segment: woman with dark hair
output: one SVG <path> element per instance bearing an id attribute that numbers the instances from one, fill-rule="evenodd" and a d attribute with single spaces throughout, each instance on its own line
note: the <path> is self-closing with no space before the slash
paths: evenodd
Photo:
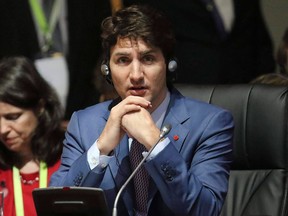
<path id="1" fill-rule="evenodd" d="M 63 111 L 58 98 L 55 92 L 41 76 L 35 68 L 32 62 L 23 57 L 11 57 L 3 59 L 0 63 L 0 184 L 0 190 L 4 191 L 4 215 L 27 215 L 31 216 L 36 215 L 32 194 L 32 190 L 39 187 L 47 187 L 48 183 L 53 172 L 57 170 L 60 164 L 60 157 L 62 150 L 62 141 L 64 138 L 64 131 L 61 125 L 63 118 Z"/>

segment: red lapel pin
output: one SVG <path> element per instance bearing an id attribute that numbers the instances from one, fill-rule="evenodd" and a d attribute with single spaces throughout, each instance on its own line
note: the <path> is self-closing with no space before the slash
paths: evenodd
<path id="1" fill-rule="evenodd" d="M 174 135 L 173 137 L 174 141 L 176 141 L 180 138 L 179 137 L 178 135 Z"/>

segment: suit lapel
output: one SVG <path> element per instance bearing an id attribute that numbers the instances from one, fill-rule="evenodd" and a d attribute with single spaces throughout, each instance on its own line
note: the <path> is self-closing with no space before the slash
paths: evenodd
<path id="1" fill-rule="evenodd" d="M 187 111 L 188 107 L 185 106 L 185 101 L 184 103 L 185 98 L 180 94 L 178 90 L 174 89 L 172 89 L 171 93 L 171 97 L 167 111 L 163 123 L 163 125 L 167 124 L 171 124 L 172 127 L 170 131 L 167 136 L 170 139 L 171 143 L 169 144 L 173 144 L 178 151 L 179 153 L 183 145 L 184 141 L 188 134 L 189 130 L 183 126 L 183 123 L 191 116 L 189 116 Z M 149 190 L 148 205 L 149 207 L 158 189 L 157 188 L 153 181 L 150 181 Z"/>
<path id="2" fill-rule="evenodd" d="M 190 118 L 190 117 L 187 110 L 189 108 L 185 106 L 185 98 L 180 94 L 178 90 L 174 89 L 172 91 L 171 98 L 166 115 L 165 119 L 163 124 L 168 124 L 168 123 L 172 125 L 172 127 L 170 131 L 167 136 L 179 152 L 187 135 L 189 131 L 190 130 L 186 128 L 182 125 L 186 120 Z"/>

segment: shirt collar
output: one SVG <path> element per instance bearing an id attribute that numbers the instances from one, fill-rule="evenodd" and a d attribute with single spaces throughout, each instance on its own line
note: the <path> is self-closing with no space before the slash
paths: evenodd
<path id="1" fill-rule="evenodd" d="M 169 104 L 170 98 L 170 93 L 168 90 L 164 99 L 160 105 L 156 108 L 157 109 L 152 112 L 154 113 L 151 113 L 152 118 L 155 123 L 159 129 L 160 128 L 161 128 L 164 118 L 165 115 Z"/>

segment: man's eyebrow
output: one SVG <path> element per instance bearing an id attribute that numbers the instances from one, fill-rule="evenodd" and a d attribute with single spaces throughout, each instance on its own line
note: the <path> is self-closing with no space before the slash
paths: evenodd
<path id="1" fill-rule="evenodd" d="M 140 56 L 143 56 L 148 54 L 152 54 L 156 53 L 156 50 L 154 49 L 151 49 L 147 50 L 138 52 L 140 53 Z M 116 52 L 112 55 L 117 56 L 128 56 L 132 54 L 130 52 L 122 51 L 118 51 L 120 52 Z"/>
<path id="2" fill-rule="evenodd" d="M 15 111 L 17 112 L 13 111 L 12 112 L 2 113 L 1 115 L 5 117 L 15 115 L 20 115 L 24 112 L 20 111 Z"/>
<path id="3" fill-rule="evenodd" d="M 117 56 L 127 56 L 131 54 L 128 52 L 117 52 L 112 55 Z"/>
<path id="4" fill-rule="evenodd" d="M 140 55 L 143 56 L 143 55 L 152 54 L 156 53 L 156 50 L 154 49 L 150 49 L 148 50 L 143 51 L 141 52 L 140 50 Z"/>

